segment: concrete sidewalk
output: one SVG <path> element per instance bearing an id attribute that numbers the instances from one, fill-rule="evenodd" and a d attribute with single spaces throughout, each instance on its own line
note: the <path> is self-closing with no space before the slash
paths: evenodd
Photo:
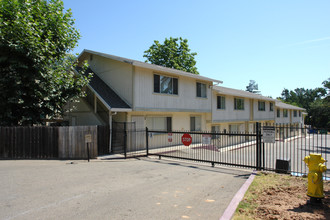
<path id="1" fill-rule="evenodd" d="M 212 167 L 206 164 L 202 165 L 179 161 L 162 160 L 147 158 L 140 159 L 116 160 L 93 160 L 89 163 L 85 161 L 60 161 L 54 160 L 44 161 L 36 160 L 0 161 L 0 219 L 111 219 L 139 219 L 143 220 L 150 219 L 219 219 L 236 193 L 253 171 L 240 170 L 221 167 Z"/>

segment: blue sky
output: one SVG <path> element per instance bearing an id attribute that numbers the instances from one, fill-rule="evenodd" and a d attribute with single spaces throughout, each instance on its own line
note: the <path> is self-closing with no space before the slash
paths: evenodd
<path id="1" fill-rule="evenodd" d="M 82 37 L 77 48 L 73 51 L 78 54 L 84 49 L 88 49 L 141 61 L 146 61 L 142 54 L 157 40 L 163 42 L 165 38 L 174 37 L 187 38 L 191 52 L 197 52 L 196 65 L 201 75 L 223 81 L 223 86 L 245 90 L 250 80 L 255 80 L 258 84 L 262 95 L 279 97 L 284 87 L 291 90 L 298 88 L 312 88 L 321 87 L 323 81 L 330 77 L 330 0 L 316 1 L 292 0 L 288 1 L 276 0 L 271 1 L 255 0 L 212 1 L 208 0 L 170 0 L 166 1 L 146 0 L 129 1 L 99 0 L 90 1 L 84 0 L 63 0 L 66 9 L 71 8 L 76 24 L 76 28 L 80 30 Z"/>

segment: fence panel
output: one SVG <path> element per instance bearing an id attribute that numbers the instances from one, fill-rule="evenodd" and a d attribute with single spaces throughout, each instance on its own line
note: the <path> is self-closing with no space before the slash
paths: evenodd
<path id="1" fill-rule="evenodd" d="M 85 143 L 85 135 L 91 135 L 92 139 L 91 143 L 88 143 L 89 145 L 90 158 L 95 158 L 98 156 L 97 143 L 98 138 L 97 133 L 97 126 L 71 126 L 67 127 L 59 127 L 59 159 L 85 159 L 88 157 L 87 148 L 87 143 Z"/>
<path id="2" fill-rule="evenodd" d="M 162 157 L 168 157 L 180 159 L 191 160 L 199 162 L 204 162 L 213 164 L 222 164 L 240 167 L 257 168 L 257 158 L 256 149 L 257 147 L 256 134 L 240 133 L 200 132 L 193 132 L 185 131 L 187 132 L 175 131 L 170 132 L 160 131 L 155 131 L 147 131 L 148 155 L 154 155 Z M 189 142 L 186 146 L 183 140 L 184 140 Z"/>
<path id="3" fill-rule="evenodd" d="M 58 127 L 0 127 L 0 158 L 13 159 L 41 159 L 58 158 Z"/>
<path id="4" fill-rule="evenodd" d="M 264 170 L 277 171 L 281 171 L 286 172 L 282 170 L 278 170 L 278 164 L 283 161 L 290 165 L 287 168 L 287 172 L 296 175 L 303 175 L 308 173 L 308 168 L 304 162 L 303 159 L 310 154 L 313 153 L 321 154 L 323 158 L 327 160 L 325 164 L 328 168 L 330 164 L 328 160 L 330 159 L 330 148 L 329 134 L 326 132 L 322 132 L 315 130 L 310 131 L 310 129 L 300 126 L 294 126 L 282 125 L 274 124 L 275 132 L 275 143 L 264 143 L 263 148 L 264 161 L 263 166 Z M 330 178 L 330 173 L 328 169 L 324 174 L 325 177 Z"/>
<path id="5" fill-rule="evenodd" d="M 260 127 L 260 133 L 246 133 L 197 132 L 188 131 L 184 132 L 173 131 L 173 132 L 151 130 L 146 132 L 146 136 L 147 154 L 162 157 L 169 157 L 179 159 L 190 160 L 215 164 L 220 164 L 233 166 L 267 170 L 272 171 L 284 171 L 277 168 L 280 161 L 288 161 L 289 165 L 286 172 L 295 175 L 302 175 L 307 174 L 308 169 L 303 159 L 311 153 L 319 153 L 326 161 L 325 166 L 330 167 L 330 147 L 329 134 L 322 130 L 322 132 L 296 126 L 280 125 L 274 124 L 275 136 L 275 143 L 264 143 L 262 138 L 263 126 Z M 184 134 L 189 134 L 191 139 L 189 146 L 185 146 L 182 139 Z M 325 178 L 330 178 L 330 168 L 324 174 Z"/>
<path id="6" fill-rule="evenodd" d="M 87 146 L 85 142 L 85 134 L 92 134 L 92 141 L 89 145 L 90 151 L 90 158 L 96 158 L 98 155 L 98 145 L 97 126 L 91 126 L 49 127 L 43 126 L 38 126 L 34 127 L 0 127 L 0 159 L 51 159 L 55 158 L 66 159 L 87 159 Z M 109 139 L 109 134 L 103 138 Z"/>

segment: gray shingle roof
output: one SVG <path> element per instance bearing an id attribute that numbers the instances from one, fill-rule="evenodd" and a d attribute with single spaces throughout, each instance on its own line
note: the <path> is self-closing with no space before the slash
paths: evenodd
<path id="1" fill-rule="evenodd" d="M 107 58 L 121 62 L 127 63 L 132 65 L 135 66 L 148 69 L 153 69 L 151 70 L 169 73 L 180 76 L 183 76 L 193 78 L 200 80 L 213 82 L 218 83 L 222 83 L 222 81 L 214 79 L 213 79 L 199 75 L 190 73 L 183 71 L 177 70 L 173 68 L 169 68 L 161 66 L 143 62 L 126 58 L 121 57 L 103 53 L 98 52 L 90 50 L 84 49 L 82 53 L 79 55 L 78 60 L 81 56 L 83 59 L 85 54 L 93 54 Z"/>
<path id="2" fill-rule="evenodd" d="M 276 102 L 275 106 L 278 108 L 286 109 L 301 110 L 303 111 L 306 110 L 306 109 L 292 105 L 284 103 L 278 100 L 276 100 Z"/>
<path id="3" fill-rule="evenodd" d="M 214 86 L 214 89 L 220 94 L 222 94 L 234 96 L 248 98 L 256 99 L 270 101 L 275 101 L 274 99 L 260 95 L 253 93 L 241 90 L 235 89 L 219 86 Z"/>
<path id="4" fill-rule="evenodd" d="M 130 109 L 131 107 L 114 92 L 98 75 L 89 68 L 88 67 L 86 74 L 91 73 L 93 73 L 93 76 L 89 84 L 92 89 L 104 100 L 111 109 L 116 109 L 114 108 L 123 109 Z"/>

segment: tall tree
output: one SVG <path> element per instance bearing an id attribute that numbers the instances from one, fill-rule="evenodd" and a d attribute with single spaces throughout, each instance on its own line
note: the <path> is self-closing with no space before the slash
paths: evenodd
<path id="1" fill-rule="evenodd" d="M 297 88 L 293 90 L 283 89 L 281 96 L 282 97 L 277 98 L 283 101 L 283 102 L 304 108 L 308 111 L 309 111 L 311 103 L 312 103 L 317 100 L 319 100 L 326 94 L 326 90 L 323 88 L 308 89 L 302 88 Z"/>
<path id="2" fill-rule="evenodd" d="M 150 62 L 150 63 L 158 65 L 188 72 L 195 74 L 199 74 L 196 67 L 195 68 L 196 62 L 194 57 L 198 54 L 196 53 L 191 53 L 189 48 L 187 39 L 178 38 L 174 38 L 170 37 L 170 39 L 165 38 L 164 44 L 162 44 L 155 40 L 153 45 L 149 49 L 145 51 L 143 57 L 147 58 L 146 62 Z"/>
<path id="3" fill-rule="evenodd" d="M 277 98 L 289 104 L 292 104 L 300 107 L 305 108 L 308 114 L 305 119 L 305 123 L 313 126 L 319 128 L 324 128 L 330 130 L 330 109 L 329 90 L 330 84 L 329 79 L 323 82 L 323 88 L 321 87 L 313 89 L 296 88 L 295 90 L 284 89 L 281 94 L 281 97 Z"/>
<path id="4" fill-rule="evenodd" d="M 250 80 L 249 84 L 248 85 L 247 87 L 246 85 L 246 91 L 253 93 L 259 94 L 261 92 L 259 91 L 258 90 L 258 85 L 255 80 Z"/>
<path id="5" fill-rule="evenodd" d="M 57 0 L 0 0 L 0 7 L 0 113 L 0 125 L 19 125 L 40 123 L 44 117 L 52 118 L 59 117 L 63 112 L 63 106 L 66 102 L 83 94 L 82 89 L 88 82 L 88 77 L 74 74 L 74 70 L 72 64 L 72 57 L 67 55 L 77 44 L 80 35 L 78 31 L 74 26 L 74 21 L 70 10 L 64 11 L 63 1 Z"/>

